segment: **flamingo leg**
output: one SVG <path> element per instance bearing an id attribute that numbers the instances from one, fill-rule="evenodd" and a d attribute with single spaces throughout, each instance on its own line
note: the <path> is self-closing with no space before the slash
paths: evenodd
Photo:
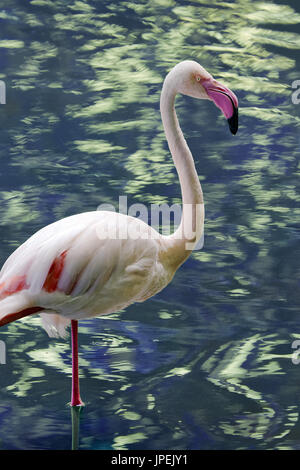
<path id="1" fill-rule="evenodd" d="M 72 389 L 71 406 L 85 406 L 81 399 L 80 394 L 79 384 L 78 361 L 78 320 L 71 320 L 71 330 L 72 352 Z"/>

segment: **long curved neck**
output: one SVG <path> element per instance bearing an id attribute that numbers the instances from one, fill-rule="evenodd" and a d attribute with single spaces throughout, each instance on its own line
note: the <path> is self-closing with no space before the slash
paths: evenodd
<path id="1" fill-rule="evenodd" d="M 164 128 L 169 147 L 179 178 L 181 189 L 183 206 L 182 211 L 181 223 L 177 229 L 172 235 L 165 237 L 166 247 L 165 254 L 170 265 L 177 269 L 185 260 L 190 254 L 197 242 L 201 237 L 203 233 L 204 221 L 204 205 L 202 189 L 199 180 L 195 167 L 193 157 L 185 140 L 179 124 L 175 110 L 175 103 L 176 91 L 175 86 L 172 86 L 172 80 L 167 76 L 163 86 L 160 103 L 161 115 Z"/>

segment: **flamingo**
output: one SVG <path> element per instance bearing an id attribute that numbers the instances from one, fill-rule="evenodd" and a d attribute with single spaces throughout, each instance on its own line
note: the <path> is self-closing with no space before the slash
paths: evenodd
<path id="1" fill-rule="evenodd" d="M 236 134 L 238 127 L 238 99 L 232 91 L 217 81 L 198 62 L 187 60 L 176 64 L 164 79 L 160 102 L 161 117 L 166 137 L 180 181 L 183 206 L 180 226 L 169 236 L 163 236 L 140 219 L 118 213 L 106 211 L 93 211 L 70 216 L 46 226 L 37 232 L 11 254 L 0 271 L 0 326 L 30 315 L 39 314 L 42 320 L 42 325 L 50 337 L 65 337 L 67 328 L 71 323 L 72 355 L 72 382 L 71 407 L 80 407 L 84 405 L 80 395 L 78 369 L 78 321 L 118 311 L 135 302 L 142 302 L 159 292 L 169 283 L 180 266 L 188 257 L 202 235 L 204 227 L 204 203 L 202 190 L 191 153 L 180 128 L 175 109 L 175 98 L 178 93 L 200 99 L 212 100 L 223 113 L 228 121 L 231 133 Z"/>

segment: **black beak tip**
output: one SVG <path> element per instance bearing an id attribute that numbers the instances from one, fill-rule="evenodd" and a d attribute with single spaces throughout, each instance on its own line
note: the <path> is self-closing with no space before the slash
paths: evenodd
<path id="1" fill-rule="evenodd" d="M 238 129 L 238 108 L 234 108 L 234 110 L 233 114 L 228 120 L 229 127 L 232 134 L 234 135 L 237 133 Z"/>

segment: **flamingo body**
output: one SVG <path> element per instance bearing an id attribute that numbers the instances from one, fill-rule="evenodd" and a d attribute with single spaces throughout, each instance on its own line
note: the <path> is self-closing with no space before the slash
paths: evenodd
<path id="1" fill-rule="evenodd" d="M 27 314 L 31 308 L 42 315 L 43 325 L 50 336 L 64 336 L 65 328 L 72 318 L 77 320 L 106 314 L 123 309 L 133 302 L 142 302 L 162 289 L 171 281 L 175 271 L 166 254 L 166 238 L 139 219 L 113 212 L 103 211 L 94 211 L 71 216 L 44 227 L 33 235 L 8 258 L 0 273 L 0 320 L 14 314 L 23 316 L 20 312 Z"/>

